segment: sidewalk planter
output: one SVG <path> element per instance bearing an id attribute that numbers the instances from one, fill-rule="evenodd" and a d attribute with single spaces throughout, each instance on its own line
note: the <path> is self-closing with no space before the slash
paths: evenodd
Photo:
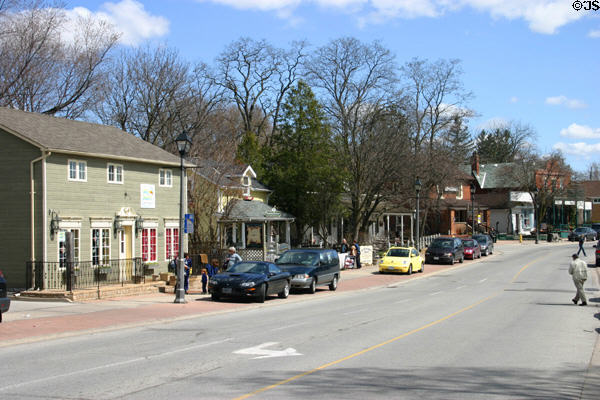
<path id="1" fill-rule="evenodd" d="M 98 266 L 97 269 L 97 280 L 100 281 L 106 281 L 107 279 L 108 274 L 111 272 L 111 267 L 109 266 Z"/>

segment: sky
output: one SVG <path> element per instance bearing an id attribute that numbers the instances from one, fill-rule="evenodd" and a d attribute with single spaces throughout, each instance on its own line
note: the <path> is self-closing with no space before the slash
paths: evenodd
<path id="1" fill-rule="evenodd" d="M 293 40 L 307 40 L 313 48 L 325 45 L 332 39 L 350 36 L 367 43 L 377 40 L 394 54 L 399 65 L 415 58 L 432 60 L 442 59 L 461 59 L 463 85 L 473 96 L 467 105 L 477 115 L 468 122 L 473 133 L 502 122 L 513 121 L 531 126 L 535 130 L 537 150 L 543 155 L 559 148 L 575 171 L 583 171 L 593 162 L 600 162 L 600 1 L 556 0 L 152 0 L 68 0 L 67 7 L 73 15 L 90 15 L 110 21 L 121 34 L 121 46 L 139 46 L 146 42 L 165 43 L 177 49 L 183 57 L 191 62 L 201 61 L 211 64 L 227 45 L 241 37 L 267 41 L 277 47 L 287 48 Z"/>

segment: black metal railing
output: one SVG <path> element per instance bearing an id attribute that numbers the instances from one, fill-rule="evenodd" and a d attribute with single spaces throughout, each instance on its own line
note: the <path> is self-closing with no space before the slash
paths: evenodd
<path id="1" fill-rule="evenodd" d="M 102 286 L 144 283 L 145 279 L 145 265 L 139 257 L 131 259 L 123 259 L 109 260 L 101 265 L 95 265 L 90 261 L 81 261 L 72 263 L 64 262 L 53 262 L 35 261 L 26 263 L 26 276 L 28 289 L 39 290 L 61 290 L 68 291 L 78 289 L 94 288 Z"/>

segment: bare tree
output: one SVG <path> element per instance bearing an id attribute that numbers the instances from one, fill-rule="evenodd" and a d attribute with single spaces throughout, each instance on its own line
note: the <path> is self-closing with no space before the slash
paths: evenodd
<path id="1" fill-rule="evenodd" d="M 464 121 L 474 114 L 466 105 L 472 94 L 464 89 L 461 79 L 462 72 L 459 60 L 439 60 L 432 62 L 425 60 L 413 59 L 401 68 L 404 85 L 401 92 L 403 109 L 410 125 L 412 159 L 411 178 L 406 180 L 405 187 L 406 193 L 414 193 L 413 184 L 418 176 L 422 184 L 422 193 L 438 193 L 438 197 L 420 196 L 424 204 L 420 209 L 424 211 L 421 217 L 426 222 L 429 212 L 438 202 L 442 192 L 435 189 L 448 183 L 454 183 L 458 175 L 457 169 L 453 162 L 452 149 L 444 145 L 450 130 L 455 129 L 457 120 Z M 426 224 L 421 223 L 421 230 L 425 230 Z"/>
<path id="2" fill-rule="evenodd" d="M 383 189 L 385 185 L 386 171 L 396 167 L 393 163 L 389 163 L 381 158 L 393 153 L 396 148 L 393 138 L 393 129 L 380 131 L 380 121 L 385 120 L 384 116 L 391 117 L 389 104 L 395 81 L 394 58 L 390 51 L 377 42 L 365 44 L 354 38 L 339 38 L 316 50 L 305 64 L 309 83 L 317 89 L 317 93 L 321 95 L 323 104 L 338 142 L 339 156 L 346 166 L 350 199 L 350 223 L 352 232 L 356 237 L 360 230 L 365 230 L 372 212 L 382 200 Z M 386 120 L 393 127 L 393 118 Z"/>
<path id="3" fill-rule="evenodd" d="M 293 42 L 290 50 L 277 49 L 264 40 L 256 41 L 249 38 L 240 38 L 229 45 L 217 59 L 216 83 L 225 89 L 229 97 L 238 110 L 243 122 L 243 131 L 237 133 L 239 137 L 249 132 L 253 133 L 265 141 L 276 128 L 276 123 L 284 96 L 290 88 L 298 79 L 298 71 L 301 61 L 305 55 L 304 51 L 306 44 L 302 42 Z"/>
<path id="4" fill-rule="evenodd" d="M 0 9 L 0 24 L 3 28 L 0 32 L 0 105 L 49 114 L 58 114 L 73 118 L 79 117 L 89 109 L 92 103 L 96 101 L 97 91 L 102 85 L 105 73 L 104 66 L 110 51 L 118 40 L 118 36 L 110 25 L 103 21 L 80 17 L 73 21 L 68 21 L 64 9 L 42 1 L 14 2 L 12 8 Z"/>

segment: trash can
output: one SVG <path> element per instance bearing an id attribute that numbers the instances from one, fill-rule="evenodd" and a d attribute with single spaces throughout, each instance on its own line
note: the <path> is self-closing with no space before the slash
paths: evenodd
<path id="1" fill-rule="evenodd" d="M 553 233 L 548 233 L 547 236 L 547 240 L 548 242 L 552 242 L 553 240 L 553 235 L 554 237 Z"/>

